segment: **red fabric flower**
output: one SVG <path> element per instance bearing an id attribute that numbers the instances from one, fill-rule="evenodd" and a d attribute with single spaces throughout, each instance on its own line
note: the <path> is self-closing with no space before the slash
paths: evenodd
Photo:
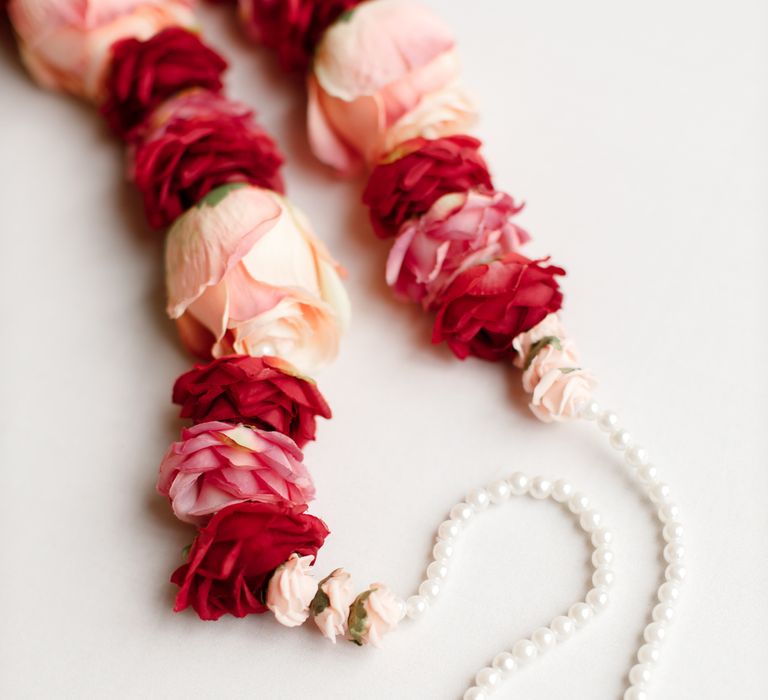
<path id="1" fill-rule="evenodd" d="M 363 0 L 239 0 L 241 16 L 247 32 L 253 39 L 276 51 L 281 65 L 286 70 L 306 70 L 316 46 L 325 30 L 345 12 L 357 6 Z"/>
<path id="2" fill-rule="evenodd" d="M 331 419 L 331 410 L 313 381 L 297 375 L 288 364 L 276 358 L 239 356 L 231 356 L 218 359 L 206 365 L 196 367 L 178 378 L 173 389 L 173 401 L 181 406 L 181 418 L 191 418 L 197 423 L 220 420 L 247 423 L 266 430 L 274 430 L 292 438 L 300 447 L 315 439 L 316 425 L 315 416 Z"/>
<path id="3" fill-rule="evenodd" d="M 283 159 L 274 141 L 253 119 L 253 113 L 246 106 L 205 91 L 193 91 L 167 102 L 154 113 L 141 140 L 137 143 L 130 168 L 132 178 L 143 197 L 147 219 L 151 226 L 158 228 L 169 225 L 184 211 L 195 204 L 213 189 L 230 182 L 245 182 L 279 192 L 283 192 L 283 182 L 279 172 Z"/>
<path id="4" fill-rule="evenodd" d="M 509 253 L 499 259 L 469 268 L 458 276 L 439 297 L 432 339 L 434 343 L 445 340 L 453 352 L 462 360 L 471 354 L 480 358 L 493 361 L 504 359 L 513 352 L 512 342 L 516 336 L 538 324 L 545 316 L 558 310 L 562 303 L 562 295 L 554 276 L 566 274 L 560 267 L 542 265 L 543 260 L 532 260 L 515 253 Z"/>
<path id="5" fill-rule="evenodd" d="M 129 139 L 136 127 L 142 123 L 153 109 L 166 99 L 185 89 L 199 87 L 216 93 L 222 88 L 221 75 L 227 67 L 226 61 L 203 43 L 195 33 L 179 28 L 169 28 L 142 42 L 132 37 L 116 42 L 112 47 L 112 60 L 106 83 L 107 98 L 99 109 L 111 128 L 119 137 Z"/>
<path id="6" fill-rule="evenodd" d="M 479 152 L 481 141 L 463 134 L 431 140 L 419 138 L 405 143 L 390 155 L 386 161 L 376 166 L 372 172 L 363 195 L 363 201 L 370 209 L 370 218 L 376 234 L 382 238 L 396 235 L 404 221 L 425 214 L 436 200 L 446 194 L 476 190 L 487 193 L 493 190 L 492 181 L 485 162 Z"/>
<path id="7" fill-rule="evenodd" d="M 294 553 L 304 556 L 315 556 L 329 532 L 322 520 L 305 513 L 306 507 L 280 503 L 245 502 L 226 507 L 214 515 L 205 527 L 200 530 L 190 549 L 187 562 L 172 573 L 171 582 L 179 586 L 174 608 L 177 612 L 192 606 L 202 620 L 215 620 L 226 614 L 242 617 L 249 614 L 264 613 L 267 609 L 262 599 L 263 589 L 273 571 Z"/>

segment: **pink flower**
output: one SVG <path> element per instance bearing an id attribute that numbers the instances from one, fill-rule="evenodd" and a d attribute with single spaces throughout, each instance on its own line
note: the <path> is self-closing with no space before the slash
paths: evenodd
<path id="1" fill-rule="evenodd" d="M 328 29 L 318 46 L 309 80 L 308 130 L 311 147 L 319 159 L 345 173 L 353 172 L 363 161 L 372 164 L 400 143 L 415 137 L 435 138 L 464 131 L 474 120 L 473 109 L 458 81 L 459 68 L 451 32 L 432 12 L 411 0 L 387 0 L 364 3 L 349 12 Z"/>
<path id="2" fill-rule="evenodd" d="M 518 352 L 513 363 L 524 370 L 522 380 L 524 390 L 531 394 L 530 408 L 536 417 L 545 422 L 570 420 L 577 417 L 580 406 L 590 398 L 596 385 L 594 377 L 579 366 L 579 357 L 574 342 L 567 336 L 556 314 L 550 314 L 536 326 L 514 338 L 513 347 Z"/>
<path id="3" fill-rule="evenodd" d="M 348 622 L 349 633 L 352 641 L 359 645 L 370 644 L 380 647 L 383 636 L 395 628 L 405 614 L 405 607 L 403 601 L 398 598 L 385 585 L 378 583 L 373 583 L 368 590 L 358 596 L 351 605 Z"/>
<path id="4" fill-rule="evenodd" d="M 276 193 L 248 185 L 230 184 L 214 190 L 177 220 L 168 234 L 166 250 L 166 274 L 169 315 L 177 321 L 182 340 L 191 351 L 204 358 L 234 354 L 278 356 L 291 363 L 303 374 L 311 375 L 313 370 L 336 357 L 340 334 L 348 325 L 349 303 L 334 262 L 323 245 L 314 235 L 302 214 Z"/>
<path id="5" fill-rule="evenodd" d="M 8 11 L 20 41 L 20 49 L 23 60 L 33 77 L 45 87 L 68 92 L 95 101 L 103 98 L 102 90 L 110 57 L 111 46 L 119 40 L 127 38 L 147 39 L 165 28 L 172 26 L 194 27 L 195 23 L 192 12 L 193 0 L 10 0 Z"/>
<path id="6" fill-rule="evenodd" d="M 424 216 L 406 222 L 402 227 L 388 257 L 386 273 L 387 282 L 399 296 L 421 303 L 426 308 L 431 307 L 439 293 L 462 271 L 479 262 L 487 261 L 509 252 L 517 251 L 529 238 L 528 234 L 512 222 L 512 217 L 520 210 L 509 195 L 499 192 L 486 193 L 466 192 L 445 195 L 436 201 Z"/>
<path id="7" fill-rule="evenodd" d="M 226 506 L 248 500 L 269 503 L 286 502 L 296 505 L 305 504 L 314 498 L 314 484 L 302 460 L 302 452 L 291 439 L 277 432 L 260 430 L 243 425 L 212 421 L 199 424 L 183 430 L 181 441 L 172 444 L 164 457 L 160 466 L 157 490 L 171 500 L 174 512 L 180 520 L 202 525 L 207 521 L 208 517 Z"/>
<path id="8" fill-rule="evenodd" d="M 355 599 L 354 590 L 352 586 L 350 574 L 341 569 L 336 569 L 319 584 L 317 592 L 310 606 L 310 610 L 316 624 L 324 636 L 335 643 L 337 636 L 343 636 L 346 632 L 350 606 Z"/>
<path id="9" fill-rule="evenodd" d="M 315 596 L 318 587 L 310 572 L 311 565 L 315 557 L 309 556 L 301 557 L 297 554 L 292 554 L 288 561 L 277 568 L 269 581 L 266 593 L 266 605 L 275 615 L 278 622 L 289 627 L 301 626 L 309 615 L 309 606 Z"/>

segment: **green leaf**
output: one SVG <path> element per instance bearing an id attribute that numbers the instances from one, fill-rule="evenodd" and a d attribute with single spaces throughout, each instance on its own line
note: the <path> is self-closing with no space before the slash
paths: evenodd
<path id="1" fill-rule="evenodd" d="M 221 186 L 212 190 L 201 199 L 196 206 L 201 209 L 205 206 L 215 207 L 225 199 L 230 192 L 248 186 L 247 183 L 239 182 L 233 182 Z"/>
<path id="2" fill-rule="evenodd" d="M 343 22 L 345 23 L 350 21 L 355 12 L 355 8 L 350 8 L 352 9 L 347 10 L 340 15 L 338 19 L 339 22 Z"/>
<path id="3" fill-rule="evenodd" d="M 181 551 L 182 559 L 187 562 L 189 555 L 192 546 L 193 545 L 189 544 L 184 547 L 183 547 Z"/>
<path id="4" fill-rule="evenodd" d="M 361 647 L 365 643 L 363 638 L 368 629 L 367 614 L 364 603 L 373 591 L 368 590 L 358 595 L 350 607 L 350 612 L 348 618 L 348 629 L 351 641 Z"/>
<path id="5" fill-rule="evenodd" d="M 564 374 L 568 374 L 581 370 L 581 368 L 579 367 L 563 367 L 558 369 Z"/>
<path id="6" fill-rule="evenodd" d="M 523 369 L 528 369 L 536 356 L 543 348 L 549 345 L 553 346 L 558 350 L 562 350 L 562 345 L 560 339 L 555 336 L 546 336 L 532 344 L 527 356 L 526 357 Z"/>
<path id="7" fill-rule="evenodd" d="M 314 597 L 309 606 L 310 613 L 314 616 L 321 614 L 330 604 L 330 600 L 326 593 L 319 587 Z"/>

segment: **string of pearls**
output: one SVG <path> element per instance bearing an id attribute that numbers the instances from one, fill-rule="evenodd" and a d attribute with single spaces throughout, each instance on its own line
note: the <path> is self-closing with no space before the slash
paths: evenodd
<path id="1" fill-rule="evenodd" d="M 464 700 L 485 700 L 511 675 L 571 636 L 607 606 L 615 575 L 611 567 L 615 556 L 611 547 L 613 534 L 603 526 L 600 513 L 593 509 L 587 496 L 578 492 L 564 479 L 554 481 L 542 476 L 531 477 L 517 471 L 511 477 L 472 491 L 451 509 L 448 518 L 439 525 L 431 562 L 416 594 L 406 599 L 406 615 L 413 620 L 421 618 L 439 596 L 445 583 L 458 538 L 472 519 L 490 506 L 505 504 L 513 496 L 526 496 L 539 500 L 552 499 L 573 515 L 581 529 L 589 536 L 592 546 L 593 586 L 582 601 L 573 604 L 565 615 L 556 616 L 549 625 L 535 630 L 530 637 L 517 640 L 510 649 L 497 654 L 490 665 L 478 670 L 474 683 L 464 694 Z M 581 408 L 580 417 L 595 424 L 607 435 L 611 446 L 623 453 L 625 463 L 638 479 L 644 495 L 656 506 L 665 545 L 662 553 L 667 564 L 664 583 L 659 587 L 651 618 L 643 633 L 644 642 L 637 652 L 637 662 L 628 673 L 629 685 L 624 694 L 624 700 L 648 700 L 647 687 L 651 680 L 653 667 L 660 658 L 660 646 L 675 615 L 675 606 L 680 594 L 680 586 L 685 577 L 683 534 L 679 507 L 671 501 L 669 487 L 659 481 L 656 467 L 650 463 L 647 449 L 634 444 L 632 437 L 621 425 L 616 413 L 602 409 L 595 401 L 589 401 Z"/>

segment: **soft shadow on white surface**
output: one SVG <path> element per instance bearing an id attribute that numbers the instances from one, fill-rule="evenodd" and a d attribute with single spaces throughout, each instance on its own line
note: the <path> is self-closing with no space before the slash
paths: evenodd
<path id="1" fill-rule="evenodd" d="M 267 616 L 203 624 L 191 614 L 172 615 L 169 576 L 191 536 L 153 492 L 157 463 L 180 426 L 169 398 L 172 380 L 189 365 L 163 315 L 162 240 L 143 226 L 138 199 L 123 179 L 120 150 L 89 108 L 32 86 L 5 43 L 0 56 L 0 461 L 3 620 L 0 626 L 0 696 L 10 698 L 454 698 L 495 652 L 560 613 L 587 588 L 587 547 L 568 519 L 548 504 L 516 502 L 477 521 L 463 543 L 443 599 L 423 622 L 392 636 L 383 651 L 328 644 L 310 631 L 283 629 Z M 768 59 L 765 3 L 743 0 L 724 6 L 696 3 L 476 3 L 431 1 L 457 30 L 467 78 L 484 116 L 479 130 L 499 186 L 528 202 L 522 219 L 540 251 L 567 267 L 565 319 L 601 381 L 600 399 L 614 406 L 653 454 L 684 509 L 691 565 L 684 598 L 654 683 L 654 698 L 764 699 L 768 574 L 765 553 L 768 480 L 764 439 L 768 390 L 764 370 L 768 204 Z M 306 454 L 321 494 L 312 508 L 333 530 L 317 564 L 322 572 L 345 565 L 361 587 L 379 579 L 406 593 L 418 583 L 436 523 L 466 490 L 519 469 L 570 478 L 595 501 L 616 534 L 618 580 L 610 609 L 584 631 L 502 687 L 497 698 L 618 699 L 661 572 L 654 519 L 600 438 L 579 426 L 542 426 L 527 414 L 515 374 L 476 361 L 460 363 L 429 343 L 429 321 L 389 297 L 382 279 L 386 246 L 371 235 L 359 201 L 361 182 L 341 182 L 310 158 L 303 132 L 303 88 L 282 76 L 271 58 L 245 44 L 226 10 L 207 7 L 200 11 L 207 37 L 231 59 L 230 93 L 254 106 L 286 152 L 288 189 L 348 271 L 355 318 L 340 359 L 319 378 L 335 414 Z"/>

